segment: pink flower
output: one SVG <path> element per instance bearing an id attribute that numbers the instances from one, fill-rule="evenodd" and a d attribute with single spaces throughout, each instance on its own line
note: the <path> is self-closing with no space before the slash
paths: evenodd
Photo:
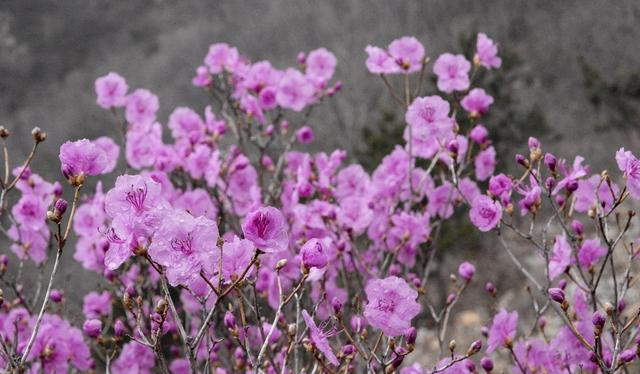
<path id="1" fill-rule="evenodd" d="M 331 330 L 327 332 L 317 326 L 311 317 L 306 310 L 302 310 L 302 315 L 309 330 L 310 339 L 316 348 L 325 355 L 329 362 L 335 366 L 339 366 L 339 362 L 332 350 L 332 349 L 327 338 L 331 336 L 335 335 L 335 329 Z"/>
<path id="2" fill-rule="evenodd" d="M 175 208 L 181 209 L 189 212 L 192 216 L 196 217 L 203 216 L 210 219 L 215 220 L 217 217 L 218 210 L 210 194 L 205 189 L 199 188 L 194 188 L 196 189 L 186 191 L 177 197 L 173 202 L 174 209 Z"/>
<path id="3" fill-rule="evenodd" d="M 86 139 L 82 139 L 74 142 L 66 141 L 60 148 L 59 156 L 61 164 L 61 169 L 64 176 L 68 179 L 82 175 L 93 176 L 100 174 L 105 170 L 109 162 L 106 154 L 102 148 Z"/>
<path id="4" fill-rule="evenodd" d="M 618 167 L 624 174 L 627 184 L 626 184 L 630 194 L 635 199 L 640 199 L 640 161 L 629 151 L 625 151 L 625 148 L 620 148 L 616 153 L 615 157 Z"/>
<path id="5" fill-rule="evenodd" d="M 190 214 L 181 210 L 177 210 L 166 215 L 159 230 L 157 231 L 149 248 L 149 256 L 156 262 L 166 267 L 166 275 L 169 282 L 172 286 L 187 285 L 203 271 L 212 276 L 217 267 L 219 252 L 216 246 L 218 238 L 218 228 L 215 222 L 202 216 L 195 218 Z"/>
<path id="6" fill-rule="evenodd" d="M 159 102 L 158 97 L 148 90 L 144 89 L 137 89 L 126 98 L 126 107 L 125 116 L 128 122 L 135 125 L 151 123 L 155 121 L 157 112 L 159 108 Z"/>
<path id="7" fill-rule="evenodd" d="M 452 121 L 449 116 L 450 108 L 449 103 L 436 94 L 432 96 L 424 97 L 419 97 L 414 100 L 408 108 L 405 117 L 406 122 L 415 128 L 424 127 L 437 128 L 442 121 L 448 123 Z"/>
<path id="8" fill-rule="evenodd" d="M 110 173 L 115 169 L 119 156 L 120 147 L 109 137 L 103 136 L 91 141 L 98 146 L 104 151 L 107 158 L 107 163 L 102 173 Z"/>
<path id="9" fill-rule="evenodd" d="M 314 238 L 307 241 L 301 248 L 300 252 L 302 263 L 307 269 L 312 268 L 323 268 L 327 265 L 328 261 L 328 257 L 323 243 L 318 239 Z"/>
<path id="10" fill-rule="evenodd" d="M 11 251 L 20 259 L 30 259 L 37 264 L 42 263 L 47 257 L 46 252 L 50 235 L 49 229 L 45 226 L 38 230 L 35 230 L 20 226 L 12 225 L 8 231 L 9 238 L 15 242 L 10 247 Z"/>
<path id="11" fill-rule="evenodd" d="M 568 267 L 573 263 L 572 250 L 565 234 L 561 235 L 556 235 L 554 245 L 549 260 L 549 278 L 553 280 L 560 275 L 565 272 Z"/>
<path id="12" fill-rule="evenodd" d="M 208 67 L 211 74 L 219 74 L 225 69 L 229 70 L 233 68 L 238 60 L 239 56 L 237 49 L 235 47 L 231 47 L 225 43 L 218 43 L 210 46 L 207 54 L 204 60 L 205 65 Z"/>
<path id="13" fill-rule="evenodd" d="M 577 189 L 575 192 L 575 200 L 574 209 L 578 212 L 586 212 L 590 209 L 600 206 L 607 212 L 612 206 L 614 201 L 614 196 L 617 197 L 619 192 L 618 186 L 614 183 L 609 184 L 605 181 L 602 181 L 601 176 L 596 174 L 587 179 L 579 180 Z"/>
<path id="14" fill-rule="evenodd" d="M 247 267 L 251 261 L 255 251 L 255 247 L 252 242 L 246 239 L 241 239 L 236 236 L 234 236 L 232 241 L 223 243 L 222 258 L 222 272 L 224 279 L 228 281 L 237 279 Z"/>
<path id="15" fill-rule="evenodd" d="M 492 352 L 497 348 L 512 343 L 517 332 L 518 316 L 517 311 L 509 313 L 503 308 L 499 313 L 495 315 L 492 325 L 489 332 L 487 344 L 487 354 Z"/>
<path id="16" fill-rule="evenodd" d="M 461 106 L 474 117 L 485 114 L 488 110 L 489 107 L 494 101 L 493 97 L 487 94 L 484 89 L 480 88 L 473 88 L 461 101 Z"/>
<path id="17" fill-rule="evenodd" d="M 479 33 L 477 37 L 476 46 L 476 52 L 474 58 L 474 62 L 479 64 L 489 69 L 494 68 L 500 68 L 502 62 L 501 58 L 497 56 L 498 51 L 497 44 L 484 33 Z"/>
<path id="18" fill-rule="evenodd" d="M 337 215 L 338 222 L 344 226 L 352 230 L 357 234 L 364 232 L 374 218 L 373 211 L 369 208 L 368 200 L 359 196 L 351 196 L 342 200 Z"/>
<path id="19" fill-rule="evenodd" d="M 582 268 L 587 269 L 591 268 L 594 265 L 607 253 L 607 249 L 601 246 L 599 239 L 592 239 L 584 241 L 579 249 L 577 254 L 579 263 Z"/>
<path id="20" fill-rule="evenodd" d="M 478 153 L 474 161 L 476 179 L 480 181 L 484 181 L 493 175 L 495 169 L 496 163 L 496 152 L 493 146 L 492 146 Z"/>
<path id="21" fill-rule="evenodd" d="M 201 117 L 194 111 L 190 108 L 186 107 L 178 107 L 170 114 L 168 122 L 168 126 L 174 139 L 184 138 L 190 140 L 197 140 L 203 135 L 204 127 L 204 123 Z"/>
<path id="22" fill-rule="evenodd" d="M 113 374 L 152 374 L 152 369 L 156 368 L 155 359 L 155 355 L 152 349 L 149 348 L 134 341 L 130 341 L 123 346 L 122 351 L 118 357 L 113 363 L 111 367 Z"/>
<path id="23" fill-rule="evenodd" d="M 472 65 L 464 57 L 463 55 L 453 55 L 449 53 L 446 53 L 439 56 L 434 65 L 433 71 L 438 77 L 437 85 L 439 90 L 449 94 L 455 91 L 464 91 L 469 87 L 470 83 L 468 74 Z"/>
<path id="24" fill-rule="evenodd" d="M 161 126 L 158 122 L 132 126 L 126 134 L 126 143 L 125 154 L 127 162 L 132 168 L 139 169 L 154 165 L 159 149 L 163 147 L 162 138 L 162 131 Z"/>
<path id="25" fill-rule="evenodd" d="M 408 37 L 404 36 L 391 42 L 388 47 L 389 54 L 393 60 L 400 68 L 400 69 L 406 73 L 412 73 L 420 70 L 424 60 L 425 52 L 423 45 L 414 37 Z"/>
<path id="26" fill-rule="evenodd" d="M 128 86 L 124 78 L 118 74 L 113 72 L 111 72 L 106 75 L 98 78 L 95 82 L 95 90 L 97 97 L 96 101 L 99 106 L 106 109 L 113 107 L 119 107 L 124 106 L 125 102 L 126 94 L 128 90 Z"/>
<path id="27" fill-rule="evenodd" d="M 475 275 L 476 269 L 474 265 L 466 261 L 462 263 L 461 263 L 458 268 L 458 272 L 459 276 L 467 281 L 471 281 L 474 275 Z"/>
<path id="28" fill-rule="evenodd" d="M 387 337 L 394 337 L 403 335 L 408 328 L 411 327 L 411 321 L 420 311 L 421 307 L 416 301 L 418 293 L 407 284 L 405 280 L 394 276 L 391 276 L 383 279 L 374 279 L 369 281 L 365 288 L 368 302 L 365 307 L 364 315 L 367 320 L 373 327 L 381 330 Z"/>
<path id="29" fill-rule="evenodd" d="M 287 223 L 282 213 L 277 209 L 273 207 L 262 207 L 253 211 L 247 215 L 243 224 L 242 228 L 245 238 L 253 242 L 257 248 L 267 253 L 285 251 L 288 247 L 289 240 L 287 231 L 288 227 Z"/>
<path id="30" fill-rule="evenodd" d="M 107 192 L 105 199 L 105 210 L 110 217 L 115 218 L 119 216 L 126 215 L 140 216 L 151 211 L 160 205 L 163 199 L 161 195 L 161 185 L 148 176 L 136 175 L 121 175 L 116 180 L 115 187 Z"/>
<path id="31" fill-rule="evenodd" d="M 377 47 L 368 45 L 365 49 L 368 56 L 366 63 L 367 68 L 371 73 L 376 74 L 389 74 L 398 73 L 400 70 L 394 61 L 384 49 Z"/>
<path id="32" fill-rule="evenodd" d="M 16 221 L 24 228 L 32 230 L 38 230 L 44 228 L 46 225 L 47 209 L 47 205 L 41 197 L 31 194 L 25 194 L 20 199 L 12 208 L 11 212 Z"/>
<path id="33" fill-rule="evenodd" d="M 311 103 L 314 95 L 314 88 L 304 75 L 297 70 L 289 68 L 291 69 L 287 69 L 278 86 L 276 97 L 278 104 L 285 109 L 290 109 L 297 112 L 301 111 L 304 107 Z"/>
<path id="34" fill-rule="evenodd" d="M 453 185 L 449 182 L 445 181 L 443 184 L 427 192 L 428 201 L 427 210 L 433 219 L 436 215 L 446 219 L 452 215 L 454 210 L 454 203 L 458 196 L 458 194 Z"/>
<path id="35" fill-rule="evenodd" d="M 189 155 L 186 160 L 186 169 L 189 173 L 193 179 L 201 179 L 205 173 L 207 168 L 209 164 L 211 149 L 208 145 L 200 144 L 195 146 L 193 150 Z"/>
<path id="36" fill-rule="evenodd" d="M 482 195 L 475 198 L 471 204 L 470 217 L 473 224 L 481 231 L 485 232 L 489 231 L 498 225 L 502 216 L 502 208 L 499 202 L 494 201 L 486 195 Z"/>
<path id="37" fill-rule="evenodd" d="M 500 173 L 490 178 L 488 191 L 492 196 L 499 197 L 502 202 L 505 203 L 509 201 L 512 191 L 513 187 L 513 183 L 512 179 L 504 174 Z"/>
<path id="38" fill-rule="evenodd" d="M 107 290 L 101 293 L 95 292 L 91 292 L 84 297 L 83 306 L 83 312 L 84 316 L 88 319 L 97 318 L 108 316 L 111 311 L 111 295 Z"/>
<path id="39" fill-rule="evenodd" d="M 307 57 L 306 62 L 306 75 L 315 81 L 324 82 L 330 80 L 334 73 L 336 63 L 336 59 L 333 54 L 324 48 L 320 48 L 310 52 Z"/>

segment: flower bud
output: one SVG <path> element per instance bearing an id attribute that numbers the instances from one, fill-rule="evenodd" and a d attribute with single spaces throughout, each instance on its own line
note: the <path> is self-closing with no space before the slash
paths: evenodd
<path id="1" fill-rule="evenodd" d="M 485 291 L 495 297 L 497 293 L 497 290 L 494 284 L 490 282 L 487 282 L 485 286 Z"/>
<path id="2" fill-rule="evenodd" d="M 9 137 L 10 133 L 4 126 L 0 126 L 0 138 L 7 139 L 5 138 Z"/>
<path id="3" fill-rule="evenodd" d="M 486 372 L 490 372 L 493 370 L 494 366 L 492 359 L 488 357 L 484 357 L 480 360 L 481 366 Z"/>
<path id="4" fill-rule="evenodd" d="M 61 217 L 66 211 L 68 207 L 68 202 L 64 199 L 59 198 L 61 199 L 56 200 L 54 207 L 54 214 L 59 217 Z"/>
<path id="5" fill-rule="evenodd" d="M 281 270 L 283 268 L 287 265 L 288 261 L 287 259 L 281 259 L 276 263 L 276 267 L 275 267 L 277 271 Z"/>
<path id="6" fill-rule="evenodd" d="M 471 281 L 476 271 L 475 267 L 474 265 L 470 263 L 465 261 L 459 265 L 458 272 L 458 273 L 460 277 L 468 282 Z"/>
<path id="7" fill-rule="evenodd" d="M 415 327 L 410 327 L 405 333 L 404 337 L 408 345 L 414 345 L 416 341 L 417 337 L 417 331 Z"/>
<path id="8" fill-rule="evenodd" d="M 31 132 L 34 139 L 37 143 L 43 142 L 46 138 L 47 134 L 38 127 L 34 127 Z"/>
<path id="9" fill-rule="evenodd" d="M 457 344 L 455 340 L 453 338 L 449 343 L 448 345 L 449 351 L 453 353 L 455 351 Z"/>
<path id="10" fill-rule="evenodd" d="M 604 308 L 607 315 L 612 315 L 614 310 L 614 308 L 612 304 L 608 302 L 607 301 L 604 305 Z"/>
<path id="11" fill-rule="evenodd" d="M 481 350 L 482 346 L 482 341 L 480 340 L 474 340 L 476 341 L 472 342 L 467 351 L 467 355 L 469 356 L 473 355 L 477 353 Z"/>
<path id="12" fill-rule="evenodd" d="M 564 196 L 562 195 L 556 195 L 555 198 L 556 203 L 560 206 L 563 206 L 566 200 Z"/>
<path id="13" fill-rule="evenodd" d="M 456 299 L 457 297 L 455 293 L 450 293 L 447 298 L 446 302 L 449 304 L 453 303 Z"/>
<path id="14" fill-rule="evenodd" d="M 126 328 L 122 320 L 119 319 L 115 321 L 114 328 L 114 332 L 116 337 L 121 337 L 125 335 L 126 329 Z"/>
<path id="15" fill-rule="evenodd" d="M 356 351 L 355 347 L 352 345 L 351 344 L 347 344 L 342 348 L 342 352 L 345 356 L 349 356 L 355 353 Z"/>
<path id="16" fill-rule="evenodd" d="M 547 189 L 548 190 L 553 190 L 553 189 L 556 185 L 556 180 L 552 177 L 548 177 L 545 181 L 545 186 Z"/>
<path id="17" fill-rule="evenodd" d="M 476 366 L 474 362 L 474 361 L 468 359 L 463 361 L 466 368 L 469 373 L 475 373 L 476 371 Z"/>
<path id="18" fill-rule="evenodd" d="M 592 316 L 592 322 L 595 327 L 602 328 L 604 325 L 606 321 L 606 316 L 600 311 L 595 311 Z"/>
<path id="19" fill-rule="evenodd" d="M 556 302 L 562 304 L 565 300 L 565 294 L 563 290 L 559 288 L 551 288 L 547 291 L 551 299 Z"/>
<path id="20" fill-rule="evenodd" d="M 56 289 L 52 289 L 50 293 L 50 300 L 55 303 L 60 303 L 63 299 L 63 293 L 60 291 Z"/>
<path id="21" fill-rule="evenodd" d="M 296 133 L 296 137 L 299 143 L 303 144 L 307 144 L 311 143 L 314 139 L 314 134 L 312 129 L 308 126 L 302 126 Z"/>
<path id="22" fill-rule="evenodd" d="M 274 163 L 270 156 L 264 155 L 260 159 L 262 167 L 269 171 L 273 171 L 274 169 Z"/>
<path id="23" fill-rule="evenodd" d="M 620 299 L 618 302 L 617 309 L 619 313 L 623 311 L 625 309 L 626 305 L 626 303 L 624 299 Z"/>
<path id="24" fill-rule="evenodd" d="M 230 312 L 232 311 L 227 311 L 224 316 L 223 320 L 224 324 L 228 329 L 233 330 L 236 328 L 236 323 L 235 316 Z"/>
<path id="25" fill-rule="evenodd" d="M 634 360 L 636 356 L 636 351 L 632 349 L 628 349 L 623 351 L 620 353 L 619 359 L 621 363 L 626 363 L 630 362 Z"/>
<path id="26" fill-rule="evenodd" d="M 305 268 L 309 269 L 313 267 L 321 269 L 325 267 L 328 263 L 328 259 L 323 243 L 319 240 L 314 238 L 309 240 L 302 246 L 301 251 L 302 263 Z"/>
<path id="27" fill-rule="evenodd" d="M 554 172 L 556 169 L 557 164 L 557 160 L 555 156 L 554 155 L 550 153 L 546 153 L 544 157 L 544 161 L 543 161 L 545 165 L 550 171 Z"/>
<path id="28" fill-rule="evenodd" d="M 558 288 L 563 289 L 561 290 L 565 290 L 567 285 L 567 281 L 565 279 L 561 279 L 558 283 Z"/>
<path id="29" fill-rule="evenodd" d="M 568 193 L 572 193 L 577 190 L 579 185 L 577 180 L 569 180 L 566 185 L 566 189 Z"/>
<path id="30" fill-rule="evenodd" d="M 282 133 L 287 133 L 289 128 L 289 122 L 287 120 L 283 120 L 280 124 L 280 128 Z"/>
<path id="31" fill-rule="evenodd" d="M 540 316 L 538 319 L 537 323 L 540 328 L 543 329 L 546 325 L 546 318 L 544 316 Z"/>
<path id="32" fill-rule="evenodd" d="M 459 144 L 457 140 L 456 139 L 452 139 L 454 140 L 449 141 L 446 146 L 447 151 L 454 155 L 454 156 L 458 154 L 459 148 Z"/>
<path id="33" fill-rule="evenodd" d="M 528 142 L 528 146 L 531 151 L 535 150 L 540 148 L 540 142 L 537 138 L 533 137 L 529 137 Z"/>
<path id="34" fill-rule="evenodd" d="M 520 164 L 521 166 L 528 167 L 529 165 L 529 161 L 521 154 L 516 154 L 515 159 L 516 163 Z"/>
<path id="35" fill-rule="evenodd" d="M 305 65 L 306 63 L 306 54 L 303 52 L 299 52 L 297 56 L 297 61 L 299 65 Z"/>
<path id="36" fill-rule="evenodd" d="M 333 310 L 335 315 L 339 315 L 342 313 L 342 309 L 343 307 L 342 303 L 337 297 L 333 297 L 331 301 L 332 308 Z"/>
<path id="37" fill-rule="evenodd" d="M 100 320 L 96 319 L 89 319 L 84 322 L 83 326 L 83 330 L 85 334 L 91 338 L 97 338 L 101 333 L 102 327 L 102 323 Z"/>
<path id="38" fill-rule="evenodd" d="M 359 333 L 361 333 L 365 328 L 365 323 L 362 317 L 358 315 L 353 315 L 350 321 L 351 328 L 354 332 Z"/>
<path id="39" fill-rule="evenodd" d="M 579 220 L 575 219 L 571 222 L 571 227 L 573 231 L 576 235 L 581 236 L 583 235 L 584 229 L 583 225 Z"/>
<path id="40" fill-rule="evenodd" d="M 269 137 L 271 137 L 273 134 L 275 130 L 274 126 L 273 124 L 269 124 L 266 128 L 265 131 L 265 135 Z"/>

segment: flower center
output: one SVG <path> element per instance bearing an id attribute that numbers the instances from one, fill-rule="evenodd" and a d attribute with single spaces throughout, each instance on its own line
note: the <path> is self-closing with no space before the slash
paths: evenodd
<path id="1" fill-rule="evenodd" d="M 192 239 L 191 234 L 188 234 L 186 238 L 183 239 L 175 238 L 171 241 L 171 246 L 173 250 L 181 252 L 186 255 L 191 255 L 193 252 Z"/>
<path id="2" fill-rule="evenodd" d="M 270 222 L 269 218 L 264 214 L 262 213 L 258 213 L 260 214 L 257 214 L 253 221 L 254 224 L 256 228 L 258 236 L 262 238 L 266 237 L 267 230 L 269 226 Z"/>
<path id="3" fill-rule="evenodd" d="M 130 191 L 127 192 L 126 200 L 135 208 L 137 213 L 143 212 L 144 208 L 144 203 L 147 196 L 148 188 L 145 182 L 144 187 L 133 188 L 135 187 L 132 184 Z"/>
<path id="4" fill-rule="evenodd" d="M 394 301 L 384 298 L 386 299 L 382 299 L 378 300 L 378 304 L 377 306 L 378 310 L 379 310 L 386 313 L 390 313 L 394 312 L 396 306 Z"/>

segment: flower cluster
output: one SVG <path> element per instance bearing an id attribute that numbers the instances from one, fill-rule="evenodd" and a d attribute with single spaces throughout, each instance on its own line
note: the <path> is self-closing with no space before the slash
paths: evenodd
<path id="1" fill-rule="evenodd" d="M 624 182 L 618 186 L 608 172 L 593 175 L 580 155 L 571 162 L 543 152 L 539 139 L 529 138 L 527 154 L 514 157 L 519 176 L 499 173 L 487 116 L 495 99 L 476 81 L 477 72 L 501 67 L 497 44 L 480 32 L 471 55 L 443 53 L 431 64 L 424 47 L 415 37 L 401 37 L 384 48 L 367 46 L 366 68 L 381 78 L 406 119 L 402 141 L 371 171 L 349 160 L 346 151 L 308 153 L 305 146 L 314 141 L 311 111 L 340 92 L 341 83 L 332 81 L 337 62 L 334 54 L 323 48 L 299 54 L 294 67 L 277 68 L 267 61 L 253 62 L 227 43 L 212 44 L 191 83 L 212 97 L 211 105 L 198 109 L 176 107 L 165 121 L 159 118 L 160 99 L 146 88 L 131 89 L 124 77 L 112 72 L 95 80 L 96 104 L 111 112 L 122 143 L 106 137 L 65 142 L 60 148 L 61 182 L 47 182 L 31 171 L 36 148 L 47 136 L 34 128 L 34 149 L 23 164 L 1 179 L 0 213 L 10 217 L 7 234 L 14 257 L 0 257 L 0 279 L 5 288 L 0 295 L 0 365 L 9 372 L 22 373 L 106 370 L 115 373 L 250 373 L 361 373 L 444 374 L 491 372 L 497 367 L 516 373 L 609 372 L 625 370 L 636 358 L 640 343 L 634 340 L 640 313 L 624 313 L 635 280 L 636 241 L 626 239 L 634 213 L 622 214 L 627 198 L 640 199 L 640 162 L 632 152 L 621 149 L 614 155 Z M 466 218 L 478 231 L 493 235 L 528 281 L 536 322 L 535 331 L 525 334 L 516 309 L 499 307 L 497 286 L 489 282 L 485 288 L 497 311 L 486 327 L 473 332 L 467 351 L 458 349 L 449 327 L 454 308 L 475 279 L 476 267 L 467 260 L 460 264 L 441 300 L 430 291 L 443 244 L 438 241 L 441 227 Z M 81 321 L 65 320 L 65 298 L 56 275 L 71 245 L 75 261 L 103 278 L 100 288 L 84 296 Z M 414 362 L 412 352 L 428 349 L 419 345 L 418 334 L 436 341 L 444 358 L 426 366 Z M 21 268 L 32 261 L 47 282 L 33 294 L 22 286 Z M 516 239 L 531 246 L 539 266 L 534 270 L 514 252 Z M 6 195 L 15 188 L 22 194 L 9 210 Z M 105 185 L 97 176 L 114 173 L 115 185 Z M 437 91 L 423 87 L 431 70 Z M 430 329 L 417 329 L 417 320 L 430 320 Z M 74 193 L 70 203 L 63 199 L 65 187 Z M 557 321 L 556 327 L 545 330 L 547 318 Z M 0 135 L 6 144 L 9 132 L 0 127 Z M 53 256 L 51 271 L 42 265 Z M 606 282 L 614 292 L 601 289 Z"/>

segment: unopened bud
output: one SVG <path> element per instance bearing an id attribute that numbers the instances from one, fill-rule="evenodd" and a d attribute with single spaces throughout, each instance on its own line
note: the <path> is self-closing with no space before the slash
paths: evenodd
<path id="1" fill-rule="evenodd" d="M 469 356 L 473 355 L 477 353 L 481 350 L 482 346 L 482 341 L 480 340 L 474 340 L 476 341 L 472 342 L 467 351 L 467 355 Z"/>
<path id="2" fill-rule="evenodd" d="M 4 126 L 0 126 L 0 138 L 7 139 L 5 138 L 9 137 L 10 133 Z"/>
<path id="3" fill-rule="evenodd" d="M 480 363 L 482 367 L 486 372 L 490 372 L 493 370 L 494 366 L 492 359 L 488 357 L 483 357 L 480 361 Z"/>
<path id="4" fill-rule="evenodd" d="M 46 133 L 43 131 L 38 127 L 34 127 L 31 132 L 34 139 L 37 143 L 43 142 L 46 138 Z"/>
<path id="5" fill-rule="evenodd" d="M 278 271 L 285 267 L 287 265 L 288 261 L 287 259 L 280 259 L 276 264 L 276 270 L 278 270 Z"/>
<path id="6" fill-rule="evenodd" d="M 449 350 L 453 353 L 454 351 L 455 353 L 456 346 L 457 344 L 455 340 L 451 340 L 448 345 Z"/>

